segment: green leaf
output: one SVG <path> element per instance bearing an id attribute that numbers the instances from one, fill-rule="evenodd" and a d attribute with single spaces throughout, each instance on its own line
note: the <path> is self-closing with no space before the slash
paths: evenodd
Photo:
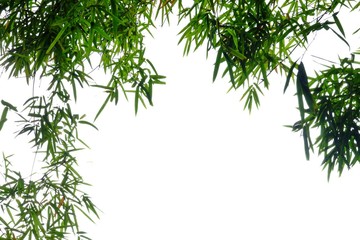
<path id="1" fill-rule="evenodd" d="M 7 107 L 12 110 L 16 112 L 17 112 L 17 108 L 8 102 L 3 100 L 1 100 L 1 103 L 6 107 Z"/>
<path id="2" fill-rule="evenodd" d="M 17 188 L 18 194 L 20 194 L 21 195 L 24 190 L 24 179 L 20 178 L 19 179 L 17 183 Z"/>
<path id="3" fill-rule="evenodd" d="M 90 126 L 96 129 L 97 130 L 99 129 L 93 124 L 87 121 L 81 120 L 78 122 L 81 124 L 85 124 Z"/>
<path id="4" fill-rule="evenodd" d="M 230 80 L 231 82 L 233 87 L 235 88 L 236 87 L 235 82 L 235 80 L 232 68 L 234 64 L 232 60 L 230 58 L 226 52 L 223 52 L 224 56 L 228 66 L 227 65 L 228 72 L 229 70 Z"/>
<path id="5" fill-rule="evenodd" d="M 297 63 L 297 61 L 295 61 L 290 67 L 288 72 L 284 88 L 283 93 L 285 93 L 288 87 L 291 77 L 293 73 L 293 70 Z"/>
<path id="6" fill-rule="evenodd" d="M 213 82 L 215 81 L 218 73 L 219 68 L 221 61 L 222 52 L 222 48 L 220 47 L 218 51 L 215 63 L 213 75 Z"/>
<path id="7" fill-rule="evenodd" d="M 6 206 L 6 210 L 11 219 L 12 223 L 15 223 L 15 220 L 9 206 Z"/>
<path id="8" fill-rule="evenodd" d="M 109 94 L 104 102 L 97 113 L 94 119 L 95 120 L 97 119 L 106 106 L 110 99 L 111 95 Z"/>
<path id="9" fill-rule="evenodd" d="M 135 102 L 134 100 L 135 108 L 135 115 L 137 114 L 138 110 L 139 100 L 141 96 L 140 95 L 140 90 L 139 86 L 138 86 L 135 91 Z"/>
<path id="10" fill-rule="evenodd" d="M 260 68 L 263 78 L 264 85 L 267 90 L 269 87 L 269 81 L 267 76 L 267 72 L 264 64 L 260 64 Z"/>
<path id="11" fill-rule="evenodd" d="M 345 37 L 345 33 L 341 23 L 338 18 L 337 16 L 338 12 L 337 12 L 333 14 L 333 17 L 336 24 L 338 28 L 344 37 Z"/>
<path id="12" fill-rule="evenodd" d="M 116 35 L 117 31 L 118 25 L 119 23 L 119 19 L 116 17 L 115 17 L 117 13 L 116 1 L 114 0 L 110 0 L 111 8 L 112 18 L 113 26 L 113 30 Z"/>
<path id="13" fill-rule="evenodd" d="M 102 37 L 109 41 L 110 41 L 113 39 L 103 30 L 104 29 L 98 26 L 96 26 L 95 25 L 94 30 L 99 33 Z"/>
<path id="14" fill-rule="evenodd" d="M 109 91 L 112 91 L 114 89 L 112 87 L 101 85 L 91 85 L 91 87 L 101 88 L 105 89 Z"/>
<path id="15" fill-rule="evenodd" d="M 305 119 L 305 114 L 306 112 L 304 107 L 303 96 L 304 96 L 309 106 L 310 110 L 313 110 L 314 105 L 310 91 L 308 87 L 308 81 L 306 73 L 305 68 L 302 62 L 301 62 L 298 69 L 296 86 L 297 88 L 297 93 L 299 108 L 301 119 L 301 121 L 297 122 L 301 126 L 303 126 L 302 130 L 303 130 L 302 134 L 303 134 L 304 145 L 305 155 L 307 160 L 309 160 L 310 156 L 309 151 L 309 145 L 311 142 L 309 134 L 309 127 L 307 123 L 306 124 L 307 119 Z M 294 131 L 295 127 L 293 127 Z"/>
<path id="16" fill-rule="evenodd" d="M 7 222 L 0 216 L 0 223 L 1 221 L 4 225 L 5 226 L 8 228 L 10 228 Z"/>
<path id="17" fill-rule="evenodd" d="M 246 58 L 246 56 L 239 52 L 239 51 L 232 48 L 228 48 L 228 49 L 230 52 L 232 54 L 241 60 L 245 60 Z"/>
<path id="18" fill-rule="evenodd" d="M 301 122 L 303 125 L 305 117 L 305 112 L 303 100 L 303 96 L 302 96 L 303 94 L 301 84 L 299 78 L 299 72 L 298 70 L 297 79 L 296 86 L 297 90 L 297 94 L 299 109 L 301 118 Z"/>
<path id="19" fill-rule="evenodd" d="M 50 45 L 48 49 L 46 50 L 46 54 L 49 54 L 50 52 L 62 36 L 67 28 L 68 26 L 68 24 L 64 26 L 59 32 L 53 41 Z"/>
<path id="20" fill-rule="evenodd" d="M 302 134 L 303 134 L 304 147 L 306 159 L 308 160 L 310 159 L 309 142 L 309 127 L 305 124 L 304 128 L 303 126 L 303 130 Z"/>
<path id="21" fill-rule="evenodd" d="M 297 77 L 297 81 L 299 82 L 302 89 L 302 93 L 304 96 L 310 110 L 310 111 L 314 111 L 314 101 L 311 93 L 309 87 L 308 83 L 308 79 L 303 62 L 301 62 L 299 66 Z"/>
<path id="22" fill-rule="evenodd" d="M 4 124 L 7 120 L 6 116 L 7 118 L 8 109 L 10 108 L 6 107 L 5 107 L 2 113 L 0 120 L 0 131 L 1 131 L 4 125 Z"/>
<path id="23" fill-rule="evenodd" d="M 338 36 L 349 48 L 350 50 L 350 45 L 349 44 L 346 40 L 345 38 L 340 35 L 334 30 L 331 28 L 330 28 L 332 32 Z"/>
<path id="24" fill-rule="evenodd" d="M 159 75 L 150 75 L 150 79 L 151 78 L 155 80 L 165 79 L 166 77 L 167 76 Z M 165 82 L 159 81 L 157 81 L 156 84 L 165 84 Z"/>

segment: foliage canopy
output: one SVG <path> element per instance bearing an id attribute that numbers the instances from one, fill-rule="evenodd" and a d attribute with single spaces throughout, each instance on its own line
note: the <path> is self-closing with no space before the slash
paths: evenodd
<path id="1" fill-rule="evenodd" d="M 299 49 L 306 49 L 314 33 L 323 30 L 332 31 L 336 37 L 348 45 L 344 29 L 338 16 L 339 11 L 359 11 L 360 2 L 348 0 L 258 0 L 254 1 L 232 0 L 197 0 L 193 1 L 169 0 L 154 1 L 140 0 L 0 0 L 0 64 L 10 77 L 24 77 L 28 86 L 33 87 L 36 81 L 44 80 L 47 87 L 45 93 L 27 96 L 21 111 L 7 99 L 1 100 L 2 110 L 0 121 L 0 130 L 4 127 L 10 113 L 17 116 L 21 124 L 16 135 L 26 134 L 32 137 L 30 142 L 38 157 L 42 156 L 44 165 L 41 172 L 27 178 L 11 168 L 10 156 L 3 155 L 2 176 L 4 181 L 0 187 L 0 239 L 62 239 L 74 234 L 80 239 L 89 239 L 81 230 L 77 220 L 79 212 L 90 219 L 98 215 L 97 209 L 87 194 L 80 189 L 86 184 L 76 169 L 77 160 L 75 153 L 87 144 L 78 135 L 78 125 L 83 124 L 97 128 L 86 117 L 72 112 L 80 88 L 93 87 L 106 92 L 106 97 L 95 118 L 99 116 L 109 102 L 117 103 L 122 94 L 127 100 L 129 93 L 134 95 L 135 113 L 141 105 L 152 104 L 152 89 L 159 84 L 164 84 L 163 79 L 146 55 L 144 39 L 155 26 L 154 22 L 158 17 L 163 23 L 170 22 L 171 15 L 176 15 L 179 22 L 185 24 L 178 41 L 184 43 L 184 55 L 205 45 L 208 52 L 217 51 L 213 74 L 213 81 L 219 77 L 228 78 L 231 90 L 245 87 L 243 97 L 247 110 L 259 105 L 259 94 L 270 86 L 271 73 L 275 72 L 283 75 L 286 80 L 284 93 L 293 79 L 295 83 L 298 101 L 299 120 L 290 127 L 295 131 L 301 131 L 304 139 L 305 155 L 309 160 L 311 150 L 317 149 L 324 159 L 322 164 L 328 171 L 328 176 L 336 167 L 340 175 L 345 167 L 350 168 L 360 161 L 360 76 L 359 63 L 356 59 L 360 51 L 355 51 L 347 58 L 340 58 L 338 62 L 327 65 L 313 76 L 308 76 L 302 59 L 307 50 L 298 58 L 294 60 L 294 52 Z M 99 68 L 111 75 L 106 84 L 99 84 L 91 78 L 90 72 Z M 315 127 L 317 137 L 310 137 Z M 95 63 L 94 56 L 99 56 L 99 61 Z"/>

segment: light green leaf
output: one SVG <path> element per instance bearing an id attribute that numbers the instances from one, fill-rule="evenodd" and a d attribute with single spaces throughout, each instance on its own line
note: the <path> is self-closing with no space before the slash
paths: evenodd
<path id="1" fill-rule="evenodd" d="M 57 43 L 64 33 L 68 26 L 68 24 L 66 24 L 59 32 L 53 41 L 50 45 L 48 49 L 46 50 L 46 54 L 49 54 L 51 50 L 52 50 L 56 43 Z"/>
<path id="2" fill-rule="evenodd" d="M 110 99 L 111 95 L 109 94 L 100 108 L 96 115 L 94 119 L 95 120 L 99 117 L 102 111 L 103 111 Z"/>
<path id="3" fill-rule="evenodd" d="M 96 26 L 95 25 L 94 30 L 99 33 L 102 37 L 109 41 L 110 41 L 113 39 L 103 30 L 104 29 L 98 26 Z"/>
<path id="4" fill-rule="evenodd" d="M 232 48 L 228 48 L 228 49 L 230 52 L 232 54 L 241 60 L 245 60 L 246 58 L 246 56 L 239 52 L 239 51 Z"/>

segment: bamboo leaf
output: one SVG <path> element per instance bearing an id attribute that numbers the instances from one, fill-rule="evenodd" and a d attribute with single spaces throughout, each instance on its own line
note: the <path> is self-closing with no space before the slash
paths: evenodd
<path id="1" fill-rule="evenodd" d="M 6 208 L 7 212 L 11 219 L 12 223 L 15 223 L 15 220 L 9 206 L 6 206 Z"/>
<path id="2" fill-rule="evenodd" d="M 99 33 L 102 37 L 109 41 L 110 41 L 113 39 L 103 30 L 104 29 L 98 26 L 96 26 L 95 25 L 94 30 Z"/>
<path id="3" fill-rule="evenodd" d="M 117 17 L 115 17 L 117 12 L 116 1 L 114 0 L 110 0 L 111 9 L 113 26 L 113 30 L 116 35 L 117 31 L 119 21 Z"/>
<path id="4" fill-rule="evenodd" d="M 105 89 L 109 91 L 112 91 L 114 89 L 112 87 L 101 85 L 91 85 L 91 87 L 101 88 Z"/>
<path id="5" fill-rule="evenodd" d="M 221 60 L 222 52 L 222 48 L 220 47 L 218 51 L 218 52 L 214 66 L 213 78 L 213 82 L 215 81 L 217 76 Z"/>
<path id="6" fill-rule="evenodd" d="M 7 120 L 6 116 L 7 118 L 8 109 L 10 108 L 6 107 L 5 107 L 2 113 L 0 120 L 0 131 L 1 131 L 4 125 L 4 124 Z"/>
<path id="7" fill-rule="evenodd" d="M 296 85 L 297 90 L 297 94 L 299 109 L 301 118 L 301 122 L 303 125 L 305 117 L 305 112 L 303 100 L 303 96 L 302 87 L 300 81 L 299 72 L 301 71 L 298 71 Z"/>
<path id="8" fill-rule="evenodd" d="M 246 58 L 246 56 L 239 52 L 239 51 L 232 48 L 228 48 L 228 49 L 230 52 L 232 54 L 241 60 L 245 60 Z"/>
<path id="9" fill-rule="evenodd" d="M 336 13 L 334 13 L 333 16 L 335 23 L 340 31 L 345 38 L 345 33 L 341 23 L 337 16 L 338 12 Z"/>
<path id="10" fill-rule="evenodd" d="M 235 80 L 232 68 L 234 64 L 233 63 L 232 61 L 226 52 L 223 52 L 224 56 L 228 66 L 227 68 L 229 72 L 230 77 L 230 81 L 231 81 L 233 87 L 235 88 Z"/>
<path id="11" fill-rule="evenodd" d="M 138 86 L 135 91 L 135 102 L 134 100 L 135 108 L 135 115 L 137 115 L 139 103 L 140 95 L 140 90 L 139 86 Z"/>
<path id="12" fill-rule="evenodd" d="M 78 122 L 81 124 L 85 124 L 90 126 L 96 129 L 97 130 L 99 129 L 93 124 L 87 121 L 81 120 Z"/>
<path id="13" fill-rule="evenodd" d="M 50 45 L 48 49 L 46 50 L 46 54 L 49 54 L 50 52 L 62 36 L 67 28 L 68 26 L 68 24 L 64 26 L 59 32 L 53 41 Z"/>
<path id="14" fill-rule="evenodd" d="M 293 73 L 293 70 L 297 63 L 297 61 L 295 61 L 290 67 L 288 73 L 285 84 L 283 93 L 285 93 L 289 85 L 290 80 Z"/>
<path id="15" fill-rule="evenodd" d="M 16 112 L 17 112 L 17 108 L 8 102 L 3 100 L 1 100 L 1 103 L 6 107 L 7 107 L 12 110 Z"/>
<path id="16" fill-rule="evenodd" d="M 269 81 L 267 76 L 267 72 L 264 64 L 260 64 L 260 68 L 263 78 L 264 85 L 267 90 L 269 87 Z"/>
<path id="17" fill-rule="evenodd" d="M 305 98 L 305 99 L 310 110 L 311 111 L 315 110 L 314 109 L 314 101 L 311 93 L 309 87 L 308 82 L 308 78 L 305 69 L 304 64 L 301 62 L 299 66 L 297 78 L 300 85 L 302 89 L 302 93 Z"/>
<path id="18" fill-rule="evenodd" d="M 334 30 L 331 28 L 330 28 L 332 32 L 338 36 L 349 48 L 350 50 L 350 45 L 349 44 L 344 37 L 343 37 Z"/>
<path id="19" fill-rule="evenodd" d="M 308 160 L 310 159 L 309 142 L 309 128 L 305 123 L 305 126 L 303 128 L 303 135 L 304 147 L 306 159 Z"/>
<path id="20" fill-rule="evenodd" d="M 97 113 L 94 119 L 95 120 L 97 119 L 106 106 L 109 101 L 111 96 L 109 95 L 111 94 L 109 94 L 104 102 Z"/>

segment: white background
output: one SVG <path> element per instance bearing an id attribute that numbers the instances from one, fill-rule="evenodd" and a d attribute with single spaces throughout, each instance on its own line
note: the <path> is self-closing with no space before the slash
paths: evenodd
<path id="1" fill-rule="evenodd" d="M 360 219 L 359 168 L 355 167 L 349 173 L 345 170 L 340 180 L 335 172 L 327 183 L 326 172 L 321 170 L 321 159 L 313 155 L 311 161 L 305 161 L 301 133 L 294 133 L 282 125 L 291 124 L 299 119 L 294 88 L 290 88 L 286 95 L 282 94 L 285 77 L 272 77 L 271 90 L 265 93 L 260 110 L 248 114 L 239 102 L 241 91 L 226 94 L 229 85 L 225 79 L 211 83 L 214 58 L 205 59 L 204 50 L 183 59 L 182 48 L 177 46 L 176 29 L 164 27 L 154 34 L 156 40 L 149 40 L 148 52 L 161 73 L 168 76 L 166 85 L 155 88 L 155 106 L 147 110 L 140 110 L 138 116 L 134 117 L 132 103 L 109 109 L 99 122 L 101 132 L 92 134 L 91 143 L 93 150 L 89 156 L 89 180 L 95 184 L 91 191 L 103 212 L 101 221 L 90 231 L 97 240 L 106 237 L 131 240 L 144 239 L 245 239 L 249 240 L 268 239 L 286 240 L 291 239 L 359 239 L 360 234 L 358 228 Z M 336 39 L 331 32 L 318 35 L 304 59 L 305 65 L 310 72 L 313 67 L 319 67 L 309 55 L 318 53 L 336 60 L 339 53 L 347 54 L 346 45 Z"/>
<path id="2" fill-rule="evenodd" d="M 86 180 L 94 185 L 88 189 L 94 201 L 102 211 L 101 218 L 95 225 L 86 223 L 85 229 L 94 240 L 107 239 L 138 240 L 142 239 L 173 240 L 196 240 L 235 239 L 258 240 L 269 239 L 284 240 L 325 239 L 330 240 L 341 239 L 354 240 L 360 238 L 359 225 L 360 219 L 359 168 L 355 167 L 349 172 L 345 170 L 340 179 L 334 171 L 331 180 L 327 183 L 326 172 L 321 170 L 321 158 L 313 155 L 310 162 L 305 160 L 301 132 L 295 133 L 282 125 L 292 124 L 299 119 L 294 88 L 290 87 L 287 93 L 283 96 L 284 76 L 271 78 L 271 91 L 265 91 L 260 110 L 254 109 L 250 116 L 243 108 L 243 103 L 239 102 L 243 91 L 226 93 L 229 86 L 226 79 L 211 83 L 214 58 L 205 59 L 203 50 L 188 57 L 182 58 L 182 48 L 177 46 L 176 29 L 165 27 L 155 32 L 156 39 L 148 40 L 148 53 L 160 73 L 167 76 L 166 85 L 157 87 L 154 91 L 154 106 L 146 110 L 140 108 L 138 116 L 134 117 L 133 102 L 121 102 L 119 106 L 107 108 L 96 124 L 100 129 L 99 133 L 89 128 L 82 134 L 92 148 L 79 155 L 80 168 Z M 324 55 L 334 50 L 346 49 L 340 41 L 333 42 L 334 34 L 327 33 L 317 38 L 307 56 L 319 50 Z M 79 102 L 79 111 L 95 113 L 106 95 L 89 91 Z M 318 67 L 311 58 L 304 58 L 305 68 Z M 13 140 L 1 135 L 1 146 L 8 145 Z M 2 90 L 3 99 L 11 99 L 11 92 Z M 12 149 L 20 151 L 15 144 Z"/>

